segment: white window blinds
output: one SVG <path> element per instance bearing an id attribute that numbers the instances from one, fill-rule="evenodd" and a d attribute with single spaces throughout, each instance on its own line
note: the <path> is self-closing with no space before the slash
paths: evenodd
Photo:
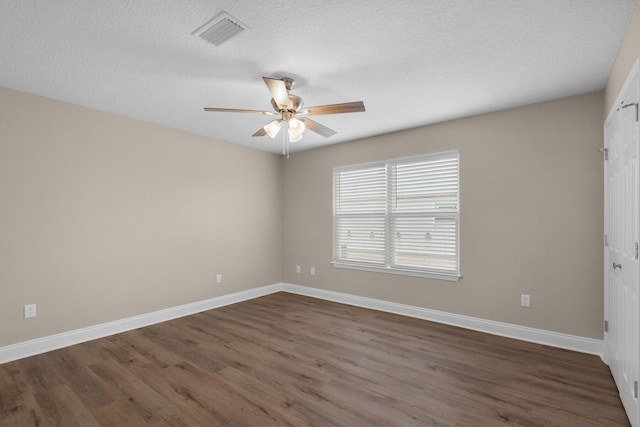
<path id="1" fill-rule="evenodd" d="M 334 168 L 334 266 L 441 278 L 457 280 L 459 276 L 459 203 L 458 151 L 435 154 L 339 168 Z"/>

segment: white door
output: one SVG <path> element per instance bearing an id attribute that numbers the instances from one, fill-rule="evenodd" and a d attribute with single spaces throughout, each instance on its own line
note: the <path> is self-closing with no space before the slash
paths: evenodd
<path id="1" fill-rule="evenodd" d="M 640 346 L 639 255 L 640 198 L 639 171 L 640 129 L 638 105 L 639 100 L 638 69 L 637 62 L 605 124 L 605 248 L 604 252 L 605 268 L 605 315 L 606 327 L 604 357 L 610 368 L 620 393 L 621 399 L 633 427 L 640 427 L 640 409 L 638 397 L 638 384 L 640 373 Z"/>

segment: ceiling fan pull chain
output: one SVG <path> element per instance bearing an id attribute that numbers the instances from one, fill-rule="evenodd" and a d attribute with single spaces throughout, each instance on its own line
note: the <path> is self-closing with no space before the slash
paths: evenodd
<path id="1" fill-rule="evenodd" d="M 290 138 L 289 139 L 288 130 L 287 132 L 283 132 L 284 135 L 285 133 L 286 147 L 286 157 L 288 160 L 289 156 Z"/>
<path id="2" fill-rule="evenodd" d="M 285 155 L 286 155 L 287 160 L 289 157 L 289 143 L 288 132 L 284 131 L 283 132 L 283 147 L 282 154 Z"/>

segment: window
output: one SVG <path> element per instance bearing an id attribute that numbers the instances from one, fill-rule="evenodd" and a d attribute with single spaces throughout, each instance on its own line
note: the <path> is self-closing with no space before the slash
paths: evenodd
<path id="1" fill-rule="evenodd" d="M 459 280 L 459 155 L 458 150 L 440 153 L 359 165 L 334 168 L 333 264 L 337 267 L 351 268 L 453 280 Z"/>

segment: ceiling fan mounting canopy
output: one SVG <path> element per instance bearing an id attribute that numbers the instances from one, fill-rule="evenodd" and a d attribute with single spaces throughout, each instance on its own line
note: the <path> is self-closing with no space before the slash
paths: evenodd
<path id="1" fill-rule="evenodd" d="M 288 92 L 292 88 L 294 83 L 294 79 L 289 77 L 284 77 L 280 78 L 284 83 L 287 90 Z"/>
<path id="2" fill-rule="evenodd" d="M 294 84 L 294 79 L 288 77 L 276 78 L 262 77 L 272 97 L 271 103 L 276 113 L 269 111 L 205 107 L 204 110 L 208 112 L 234 112 L 269 115 L 280 115 L 279 119 L 273 120 L 255 132 L 252 136 L 261 136 L 268 135 L 274 138 L 278 134 L 284 122 L 288 126 L 284 137 L 288 136 L 287 142 L 296 142 L 302 139 L 304 131 L 308 129 L 327 138 L 335 134 L 335 131 L 311 119 L 306 116 L 361 112 L 365 111 L 364 103 L 360 101 L 340 104 L 333 104 L 303 108 L 304 102 L 301 98 L 289 92 Z"/>

